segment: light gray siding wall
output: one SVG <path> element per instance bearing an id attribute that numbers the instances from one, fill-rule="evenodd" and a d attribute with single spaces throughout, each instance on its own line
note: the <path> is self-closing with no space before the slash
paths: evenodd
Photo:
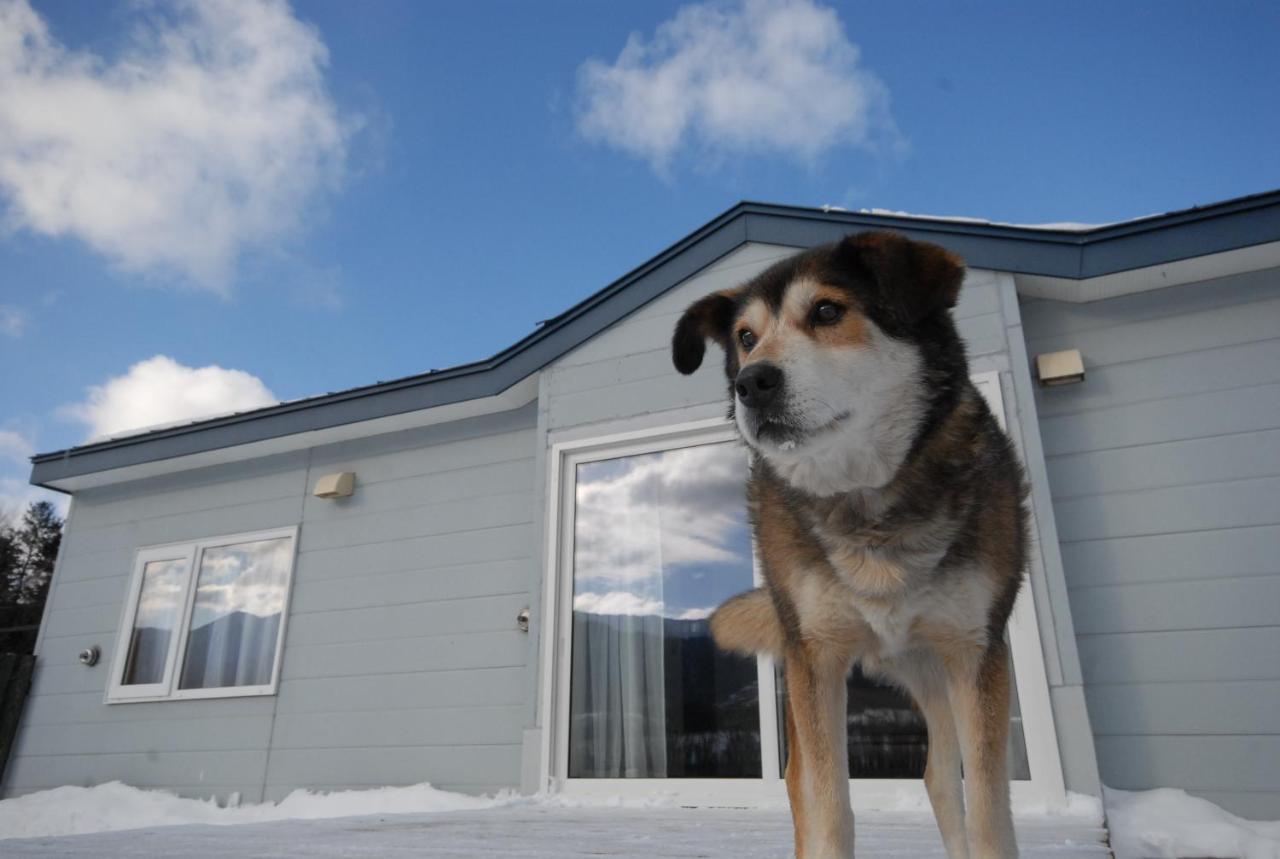
<path id="1" fill-rule="evenodd" d="M 1247 816 L 1280 818 L 1280 271 L 1269 270 L 1081 305 L 1030 299 L 1022 307 L 1029 354 L 1079 348 L 1088 372 L 1083 384 L 1036 392 L 1068 586 L 1103 781 L 1117 788 L 1183 787 Z"/>
<path id="2" fill-rule="evenodd" d="M 540 403 L 541 457 L 552 443 L 643 428 L 662 426 L 723 415 L 727 406 L 720 349 L 710 344 L 703 366 L 688 379 L 677 374 L 671 364 L 670 339 L 679 316 L 690 303 L 710 292 L 739 285 L 775 261 L 796 252 L 796 248 L 748 243 L 552 364 L 542 373 Z M 1031 574 L 1053 701 L 1068 789 L 1097 793 L 1096 773 L 1065 594 L 1056 553 L 1049 564 L 1038 554 Z M 1020 350 L 1022 339 L 1011 277 L 973 269 L 968 273 L 955 316 L 968 346 L 973 372 L 1000 371 L 1006 408 L 1015 424 L 1030 385 L 1024 361 L 1011 359 L 1010 337 Z M 1038 437 L 1033 425 L 1013 433 L 1024 455 L 1039 456 Z M 1062 604 L 1053 608 L 1055 593 Z M 1065 619 L 1055 625 L 1055 614 Z M 1051 510 L 1042 511 L 1051 520 Z"/>
<path id="3" fill-rule="evenodd" d="M 429 781 L 452 790 L 487 791 L 519 784 L 521 733 L 527 722 L 528 637 L 516 629 L 515 614 L 528 603 L 534 547 L 533 508 L 535 408 L 521 410 L 77 494 L 54 581 L 34 686 L 4 783 L 6 796 L 64 784 L 92 784 L 113 779 L 190 794 L 277 799 L 298 787 L 333 789 Z M 103 701 L 112 650 L 135 551 L 138 546 L 301 524 L 279 692 L 276 696 L 106 705 Z M 358 488 L 352 498 L 328 502 L 310 496 L 309 488 L 321 473 L 355 470 Z M 76 664 L 78 650 L 99 644 L 105 659 L 92 670 Z"/>

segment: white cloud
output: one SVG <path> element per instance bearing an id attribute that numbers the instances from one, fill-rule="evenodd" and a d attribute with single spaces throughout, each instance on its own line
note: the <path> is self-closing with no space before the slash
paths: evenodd
<path id="1" fill-rule="evenodd" d="M 859 49 L 847 36 L 836 12 L 809 0 L 738 0 L 685 6 L 658 27 L 650 41 L 633 32 L 614 64 L 591 58 L 579 68 L 579 132 L 585 136 L 647 160 L 663 173 L 676 153 L 687 145 L 714 156 L 754 152 L 777 153 L 809 161 L 839 144 L 873 148 L 900 143 L 890 112 L 886 86 L 873 74 L 859 67 Z"/>
<path id="2" fill-rule="evenodd" d="M 628 591 L 611 591 L 604 593 L 584 593 L 576 595 L 574 599 L 574 610 L 579 612 L 609 615 L 656 615 L 663 611 L 664 605 L 662 601 L 643 597 Z"/>
<path id="3" fill-rule="evenodd" d="M 0 0 L 0 194 L 8 199 L 10 223 L 42 235 L 77 237 L 128 270 L 184 277 L 196 285 L 225 294 L 239 255 L 248 248 L 270 246 L 299 227 L 301 217 L 320 190 L 333 187 L 341 177 L 351 123 L 343 119 L 324 86 L 327 49 L 315 29 L 297 20 L 284 0 L 181 0 L 171 9 L 141 3 L 146 15 L 120 57 L 110 60 L 63 47 L 26 0 Z"/>
<path id="4" fill-rule="evenodd" d="M 257 408 L 273 404 L 279 400 L 260 379 L 244 371 L 213 366 L 198 368 L 187 367 L 164 355 L 158 355 L 134 365 L 124 374 L 88 390 L 85 401 L 63 408 L 65 414 L 88 425 L 88 439 L 95 439 L 150 427 Z"/>
<path id="5" fill-rule="evenodd" d="M 0 429 L 0 458 L 12 460 L 25 464 L 30 456 L 34 454 L 34 445 L 25 435 L 17 431 Z"/>
<path id="6" fill-rule="evenodd" d="M 574 574 L 577 582 L 606 582 L 660 593 L 663 575 L 682 567 L 726 566 L 749 574 L 750 565 L 744 497 L 747 460 L 742 448 L 733 444 L 713 444 L 683 448 L 581 466 L 577 476 L 575 513 Z"/>
<path id="7" fill-rule="evenodd" d="M 575 595 L 573 605 L 575 612 L 609 615 L 645 616 L 662 614 L 677 620 L 705 620 L 715 611 L 716 606 L 688 608 L 672 615 L 664 601 L 643 596 L 630 591 L 619 590 L 600 593 L 588 592 Z"/>
<path id="8" fill-rule="evenodd" d="M 29 315 L 19 308 L 6 305 L 0 305 L 0 334 L 16 338 L 22 336 L 29 321 Z"/>

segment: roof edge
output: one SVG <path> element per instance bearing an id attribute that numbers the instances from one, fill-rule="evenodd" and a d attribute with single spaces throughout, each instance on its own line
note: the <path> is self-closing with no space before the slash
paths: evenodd
<path id="1" fill-rule="evenodd" d="M 1070 230 L 921 216 L 861 212 L 746 201 L 739 202 L 601 289 L 539 325 L 536 330 L 488 358 L 445 369 L 106 440 L 34 455 L 31 482 L 43 486 L 49 474 L 83 474 L 346 424 L 499 394 L 749 240 L 802 248 L 838 238 L 855 229 L 889 229 L 942 244 L 963 255 L 972 267 L 1077 281 L 1280 240 L 1280 189 L 1085 230 Z"/>

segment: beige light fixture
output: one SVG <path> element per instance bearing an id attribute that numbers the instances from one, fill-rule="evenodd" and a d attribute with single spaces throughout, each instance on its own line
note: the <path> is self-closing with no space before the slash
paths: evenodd
<path id="1" fill-rule="evenodd" d="M 329 499 L 347 497 L 353 495 L 355 482 L 355 472 L 340 472 L 321 476 L 316 483 L 313 493 L 314 497 Z"/>
<path id="2" fill-rule="evenodd" d="M 1057 386 L 1076 383 L 1084 381 L 1085 373 L 1082 356 L 1079 350 L 1072 349 L 1038 355 L 1036 359 L 1037 375 L 1041 384 L 1045 386 Z"/>

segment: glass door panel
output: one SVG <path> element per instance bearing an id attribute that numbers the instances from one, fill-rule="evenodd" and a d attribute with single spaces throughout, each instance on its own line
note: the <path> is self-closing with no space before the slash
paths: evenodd
<path id="1" fill-rule="evenodd" d="M 847 679 L 847 730 L 850 779 L 922 779 L 927 759 L 928 737 L 925 721 L 909 696 L 895 687 L 867 677 L 856 666 Z M 1008 752 L 1010 778 L 1014 780 L 1030 780 L 1030 772 L 1019 700 L 1015 682 L 1011 687 L 1011 713 Z M 780 671 L 777 684 L 778 695 L 780 766 L 785 770 L 787 752 L 785 727 L 786 709 L 784 678 Z"/>
<path id="2" fill-rule="evenodd" d="M 748 461 L 735 443 L 714 443 L 579 463 L 575 469 L 572 560 L 573 604 L 568 774 L 572 778 L 722 778 L 762 776 L 757 660 L 718 652 L 709 634 L 708 617 L 720 602 L 753 586 L 752 547 L 743 494 Z"/>

